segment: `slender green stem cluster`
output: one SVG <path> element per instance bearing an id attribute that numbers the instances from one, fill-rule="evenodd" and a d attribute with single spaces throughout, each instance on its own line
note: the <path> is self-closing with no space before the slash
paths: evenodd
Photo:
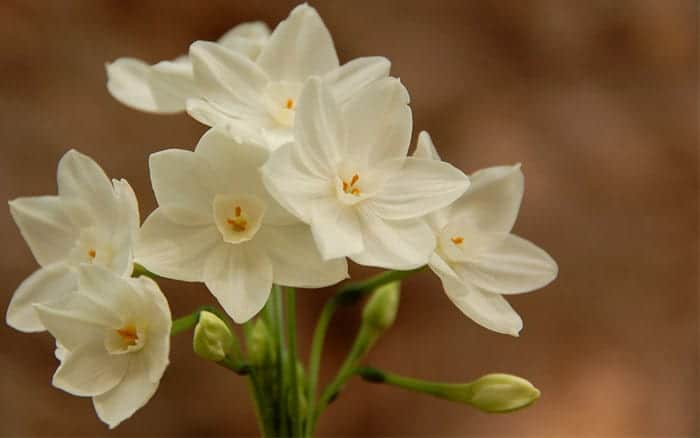
<path id="1" fill-rule="evenodd" d="M 396 317 L 400 292 L 400 281 L 419 270 L 407 271 L 387 271 L 363 281 L 344 285 L 325 304 L 315 327 L 311 347 L 307 374 L 299 358 L 296 325 L 296 291 L 292 288 L 273 287 L 270 299 L 258 318 L 244 325 L 245 355 L 237 342 L 228 338 L 234 331 L 228 332 L 212 319 L 213 314 L 222 321 L 229 321 L 224 313 L 211 306 L 203 306 L 191 314 L 173 321 L 172 334 L 175 335 L 195 327 L 195 352 L 203 358 L 211 360 L 223 357 L 217 364 L 248 377 L 261 433 L 266 436 L 312 437 L 321 414 L 337 396 L 351 377 L 357 375 L 370 382 L 381 383 L 470 405 L 488 412 L 507 412 L 527 406 L 539 398 L 539 391 L 524 379 L 504 374 L 490 374 L 472 382 L 461 384 L 447 384 L 413 379 L 362 366 L 362 361 L 384 331 L 392 325 Z M 362 323 L 347 356 L 333 378 L 319 393 L 318 386 L 324 340 L 335 311 L 342 307 L 351 306 L 371 294 L 362 312 Z M 201 318 L 202 312 L 209 312 L 208 318 Z M 139 272 L 134 275 L 150 275 L 147 271 Z"/>

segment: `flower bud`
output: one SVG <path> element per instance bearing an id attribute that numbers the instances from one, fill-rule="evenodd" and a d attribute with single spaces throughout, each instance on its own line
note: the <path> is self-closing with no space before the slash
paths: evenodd
<path id="1" fill-rule="evenodd" d="M 364 307 L 362 315 L 364 325 L 369 329 L 376 333 L 380 333 L 386 330 L 394 323 L 397 314 L 400 296 L 400 281 L 395 281 L 382 286 L 376 289 Z"/>
<path id="2" fill-rule="evenodd" d="M 527 380 L 516 376 L 505 374 L 488 374 L 466 385 L 463 391 L 456 391 L 453 395 L 455 401 L 464 401 L 483 411 L 495 413 L 513 411 L 528 406 L 540 397 L 540 391 Z M 448 393 L 445 393 L 446 398 L 450 398 Z"/>
<path id="3" fill-rule="evenodd" d="M 194 330 L 193 341 L 193 349 L 196 354 L 205 359 L 217 362 L 222 360 L 233 351 L 236 341 L 235 337 L 226 324 L 213 313 L 206 311 L 200 311 L 198 322 Z"/>
<path id="4" fill-rule="evenodd" d="M 273 342 L 272 344 L 269 330 L 265 322 L 262 318 L 258 318 L 255 322 L 248 337 L 248 349 L 249 361 L 251 365 L 261 367 L 273 363 L 275 359 L 275 352 Z"/>

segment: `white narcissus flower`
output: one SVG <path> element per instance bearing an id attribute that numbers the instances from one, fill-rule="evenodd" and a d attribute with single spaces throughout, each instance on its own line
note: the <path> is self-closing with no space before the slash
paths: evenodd
<path id="1" fill-rule="evenodd" d="M 469 185 L 469 180 L 461 171 L 446 163 L 406 157 L 412 130 L 412 119 L 407 91 L 397 79 L 387 78 L 375 82 L 358 93 L 341 108 L 331 92 L 318 77 L 308 80 L 300 99 L 295 126 L 295 141 L 276 150 L 263 168 L 263 179 L 268 190 L 284 207 L 310 226 L 315 240 L 324 260 L 347 256 L 359 264 L 394 269 L 412 269 L 426 264 L 435 244 L 433 234 L 421 218 L 426 214 L 448 205 L 463 194 Z"/>
<path id="2" fill-rule="evenodd" d="M 74 269 L 81 263 L 90 263 L 103 266 L 119 275 L 130 275 L 133 267 L 133 246 L 139 227 L 139 213 L 136 198 L 130 186 L 125 180 L 111 181 L 100 167 L 90 158 L 74 150 L 70 150 L 61 159 L 58 165 L 58 196 L 43 196 L 19 198 L 9 202 L 11 215 L 41 268 L 25 279 L 15 292 L 9 305 L 6 316 L 7 324 L 16 329 L 26 332 L 44 331 L 44 327 L 32 307 L 32 303 L 44 303 L 60 298 L 75 288 L 77 277 Z"/>
<path id="3" fill-rule="evenodd" d="M 108 79 L 107 87 L 111 95 L 124 105 L 141 111 L 167 114 L 185 111 L 186 99 L 198 95 L 194 81 L 191 61 L 186 54 L 171 61 L 164 61 L 151 65 L 134 58 L 120 58 L 106 65 Z M 256 59 L 269 36 L 269 28 L 262 22 L 242 23 L 230 30 L 218 40 L 219 44 L 249 59 Z"/>
<path id="4" fill-rule="evenodd" d="M 183 281 L 204 282 L 235 322 L 242 323 L 253 317 L 266 303 L 273 283 L 287 286 L 316 288 L 330 285 L 347 278 L 347 265 L 344 259 L 324 262 L 318 253 L 308 227 L 281 208 L 268 194 L 262 184 L 259 168 L 268 158 L 269 151 L 261 146 L 239 143 L 212 129 L 203 136 L 194 152 L 174 149 L 158 152 L 150 156 L 151 181 L 159 206 L 146 220 L 141 231 L 136 258 L 139 263 L 161 276 Z"/>
<path id="5" fill-rule="evenodd" d="M 502 295 L 525 293 L 543 287 L 555 279 L 558 269 L 556 262 L 544 251 L 530 242 L 510 233 L 516 220 L 524 190 L 523 175 L 519 165 L 486 168 L 470 175 L 471 186 L 461 198 L 451 205 L 430 215 L 427 220 L 436 236 L 437 246 L 428 266 L 438 275 L 449 298 L 463 313 L 479 324 L 496 332 L 518 336 L 523 324 L 520 317 Z M 433 162 L 441 160 L 427 132 L 421 132 L 414 156 Z"/>
<path id="6" fill-rule="evenodd" d="M 189 114 L 200 122 L 223 131 L 237 140 L 251 139 L 272 149 L 292 139 L 292 131 L 298 99 L 305 80 L 313 75 L 322 76 L 325 83 L 331 87 L 338 102 L 343 103 L 368 84 L 389 74 L 390 64 L 386 58 L 380 57 L 359 58 L 340 66 L 333 42 L 328 30 L 315 9 L 305 4 L 295 8 L 286 19 L 276 27 L 257 59 L 247 58 L 219 44 L 200 42 L 194 43 L 190 49 L 196 83 L 201 91 L 200 98 L 188 100 L 187 107 Z"/>
<path id="7" fill-rule="evenodd" d="M 56 301 L 46 304 L 35 304 L 36 311 L 43 324 L 56 339 L 58 345 L 56 357 L 62 362 L 53 377 L 52 383 L 56 387 L 76 396 L 92 397 L 95 409 L 100 419 L 112 428 L 131 416 L 152 397 L 169 362 L 171 314 L 166 300 L 156 283 L 147 277 L 132 278 L 122 277 L 100 266 L 83 264 L 78 270 L 79 276 L 76 290 Z"/>

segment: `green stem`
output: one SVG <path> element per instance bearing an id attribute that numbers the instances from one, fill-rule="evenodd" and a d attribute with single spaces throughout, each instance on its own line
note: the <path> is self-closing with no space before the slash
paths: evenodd
<path id="1" fill-rule="evenodd" d="M 281 288 L 277 285 L 273 285 L 272 298 L 274 301 L 274 307 L 276 311 L 276 321 L 275 325 L 276 329 L 273 336 L 276 338 L 277 354 L 278 401 L 278 432 L 280 436 L 288 436 L 287 397 L 287 381 L 286 377 L 287 373 L 287 359 L 285 333 L 284 303 Z"/>
<path id="2" fill-rule="evenodd" d="M 288 359 L 287 368 L 289 380 L 289 393 L 291 397 L 290 413 L 289 414 L 291 421 L 291 436 L 301 437 L 301 422 L 299 416 L 299 404 L 297 374 L 296 366 L 297 360 L 296 329 L 296 293 L 294 288 L 286 288 L 287 321 L 288 351 Z"/>
<path id="3" fill-rule="evenodd" d="M 267 407 L 271 405 L 262 390 L 261 378 L 256 369 L 252 368 L 249 373 L 249 384 L 254 403 L 254 408 L 260 432 L 265 437 L 269 437 L 274 435 L 274 421 L 271 413 Z M 250 335 L 252 330 L 252 320 L 243 325 L 246 339 L 250 339 Z"/>
<path id="4" fill-rule="evenodd" d="M 334 296 L 326 302 L 318 319 L 313 336 L 309 361 L 308 385 L 309 419 L 306 424 L 305 431 L 305 436 L 311 436 L 314 427 L 312 418 L 316 407 L 316 393 L 323 347 L 326 333 L 330 322 L 334 313 L 338 307 L 349 306 L 355 303 L 373 290 L 385 284 L 405 278 L 425 268 L 424 267 L 408 271 L 387 271 L 360 282 L 348 283 L 342 286 Z"/>

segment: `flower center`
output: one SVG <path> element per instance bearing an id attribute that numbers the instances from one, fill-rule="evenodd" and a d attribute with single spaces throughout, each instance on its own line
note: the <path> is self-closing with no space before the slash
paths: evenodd
<path id="1" fill-rule="evenodd" d="M 264 93 L 264 99 L 265 105 L 269 114 L 281 127 L 286 128 L 292 127 L 294 123 L 296 104 L 303 85 L 295 82 L 280 81 L 268 83 Z"/>
<path id="2" fill-rule="evenodd" d="M 360 189 L 356 185 L 360 178 L 356 172 L 350 180 L 350 182 L 343 180 L 342 183 L 343 192 L 349 194 L 356 196 L 359 196 L 361 193 Z"/>
<path id="3" fill-rule="evenodd" d="M 262 224 L 262 220 L 266 209 L 265 203 L 259 199 L 253 196 L 218 195 L 214 198 L 213 207 L 214 220 L 222 236 L 223 240 L 229 243 L 241 243 L 252 239 Z"/>
<path id="4" fill-rule="evenodd" d="M 136 327 L 132 325 L 127 325 L 122 328 L 116 330 L 117 333 L 121 338 L 124 348 L 128 348 L 130 346 L 135 346 L 139 339 L 137 332 Z"/>

